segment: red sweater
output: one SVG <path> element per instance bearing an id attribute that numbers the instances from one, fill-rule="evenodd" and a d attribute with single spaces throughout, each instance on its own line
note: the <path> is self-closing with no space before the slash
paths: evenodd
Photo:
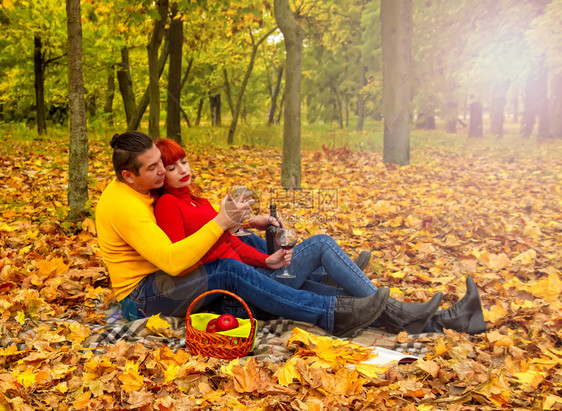
<path id="1" fill-rule="evenodd" d="M 208 200 L 192 195 L 188 188 L 176 189 L 167 189 L 156 203 L 155 214 L 158 224 L 170 239 L 174 243 L 183 239 L 193 234 L 215 217 L 218 213 Z M 265 260 L 268 256 L 241 241 L 238 237 L 232 236 L 229 232 L 225 232 L 201 259 L 196 266 L 222 258 L 229 258 L 236 259 L 252 266 L 267 267 Z"/>

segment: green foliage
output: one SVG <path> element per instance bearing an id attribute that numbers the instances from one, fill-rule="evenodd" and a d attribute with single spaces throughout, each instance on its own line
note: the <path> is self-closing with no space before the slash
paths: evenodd
<path id="1" fill-rule="evenodd" d="M 561 1 L 486 0 L 481 2 L 433 0 L 414 0 L 413 44 L 412 109 L 416 112 L 444 112 L 451 103 L 460 110 L 470 94 L 480 97 L 485 105 L 498 83 L 507 79 L 514 88 L 523 89 L 521 82 L 531 62 L 544 55 L 551 73 L 562 72 Z M 373 120 L 378 118 L 382 101 L 382 68 L 380 38 L 380 1 L 346 0 L 344 8 L 339 0 L 304 1 L 290 3 L 307 33 L 303 58 L 302 120 L 330 129 L 338 127 L 337 122 L 344 123 L 348 111 L 352 119 L 359 96 L 367 97 L 366 116 Z M 191 60 L 191 69 L 181 95 L 181 106 L 194 124 L 200 99 L 205 101 L 202 119 L 204 126 L 209 124 L 208 95 L 222 94 L 223 125 L 231 119 L 226 98 L 224 70 L 228 76 L 232 97 L 235 102 L 247 66 L 252 42 L 275 25 L 271 1 L 251 0 L 190 1 L 182 0 L 178 2 L 184 25 L 184 71 Z M 2 107 L 1 122 L 27 124 L 18 133 L 30 132 L 35 121 L 34 105 L 33 36 L 41 35 L 46 64 L 45 97 L 48 109 L 56 105 L 66 105 L 68 90 L 66 64 L 66 20 L 65 3 L 57 0 L 3 1 L 0 10 L 0 103 Z M 109 116 L 101 113 L 108 91 L 107 76 L 114 73 L 121 58 L 121 49 L 128 46 L 134 94 L 138 103 L 148 84 L 147 55 L 146 51 L 156 10 L 155 2 L 147 0 L 81 1 L 83 30 L 83 57 L 89 128 L 102 131 L 108 124 Z M 273 140 L 264 132 L 252 133 L 267 120 L 275 69 L 284 64 L 283 38 L 278 32 L 262 44 L 243 100 L 238 137 L 242 145 L 258 141 L 271 145 Z M 117 83 L 112 116 L 119 130 L 124 128 L 124 110 Z M 161 78 L 162 108 L 166 103 L 167 67 Z M 366 86 L 361 86 L 362 67 L 366 67 Z M 185 130 L 186 137 L 192 138 L 195 133 Z"/>

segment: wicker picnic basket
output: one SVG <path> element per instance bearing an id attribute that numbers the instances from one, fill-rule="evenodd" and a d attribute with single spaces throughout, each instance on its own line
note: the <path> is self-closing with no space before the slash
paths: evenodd
<path id="1" fill-rule="evenodd" d="M 255 339 L 257 321 L 254 319 L 251 311 L 245 302 L 237 295 L 225 290 L 218 289 L 205 292 L 192 301 L 187 311 L 186 318 L 186 345 L 188 349 L 192 354 L 225 359 L 235 359 L 246 355 L 253 347 Z M 195 305 L 197 301 L 212 293 L 223 293 L 232 297 L 239 301 L 247 311 L 249 316 L 249 320 L 238 319 L 239 323 L 244 325 L 236 329 L 220 332 L 206 332 L 201 324 L 196 328 L 195 323 L 197 322 L 195 316 L 202 315 L 208 318 L 218 317 L 218 315 L 210 314 L 191 314 L 192 309 Z M 244 326 L 246 330 L 249 328 L 249 334 L 246 336 L 240 336 L 240 331 Z"/>

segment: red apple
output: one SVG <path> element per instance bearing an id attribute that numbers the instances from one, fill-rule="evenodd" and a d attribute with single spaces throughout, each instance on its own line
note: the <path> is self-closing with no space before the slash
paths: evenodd
<path id="1" fill-rule="evenodd" d="M 218 331 L 217 326 L 218 318 L 213 318 L 215 319 L 211 319 L 207 324 L 206 328 L 206 332 L 214 332 Z"/>
<path id="2" fill-rule="evenodd" d="M 237 319 L 233 315 L 229 314 L 223 314 L 218 317 L 217 322 L 217 328 L 216 326 L 217 331 L 225 331 L 236 328 L 239 326 Z"/>

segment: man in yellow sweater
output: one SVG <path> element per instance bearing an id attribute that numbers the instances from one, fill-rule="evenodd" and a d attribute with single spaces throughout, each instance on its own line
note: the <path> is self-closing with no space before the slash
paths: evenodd
<path id="1" fill-rule="evenodd" d="M 158 314 L 184 316 L 191 302 L 203 292 L 214 289 L 225 289 L 238 295 L 248 303 L 270 314 L 317 325 L 338 336 L 348 336 L 358 329 L 370 325 L 379 317 L 387 302 L 389 290 L 381 287 L 374 294 L 361 298 L 345 296 L 327 296 L 289 287 L 256 272 L 253 268 L 233 259 L 221 259 L 198 266 L 198 262 L 226 230 L 237 227 L 247 217 L 248 209 L 237 205 L 229 199 L 222 200 L 218 215 L 194 234 L 173 244 L 157 225 L 153 210 L 156 198 L 152 191 L 163 186 L 166 171 L 160 159 L 160 152 L 149 137 L 137 131 L 114 135 L 110 143 L 113 149 L 113 162 L 116 178 L 104 190 L 96 208 L 96 223 L 101 253 L 109 271 L 112 287 L 125 315 L 130 319 Z M 205 298 L 201 306 L 212 304 L 221 295 L 213 294 Z"/>

